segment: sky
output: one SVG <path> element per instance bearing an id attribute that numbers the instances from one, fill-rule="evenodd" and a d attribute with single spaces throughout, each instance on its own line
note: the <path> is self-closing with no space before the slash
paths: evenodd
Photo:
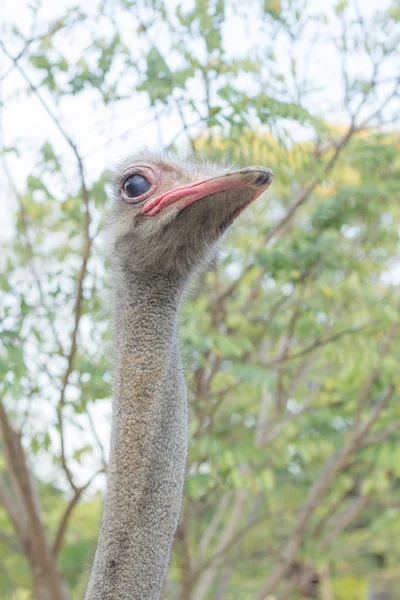
<path id="1" fill-rule="evenodd" d="M 179 117 L 171 112 L 166 119 L 162 119 L 161 128 L 155 124 L 145 94 L 138 94 L 130 100 L 120 103 L 117 115 L 112 107 L 108 108 L 96 100 L 96 94 L 89 91 L 77 97 L 65 98 L 62 102 L 63 125 L 77 143 L 85 159 L 89 178 L 96 177 L 119 157 L 132 149 L 145 145 L 153 147 L 171 141 L 179 127 Z M 50 140 L 60 152 L 67 154 L 69 151 L 56 128 L 35 97 L 21 94 L 21 76 L 14 70 L 2 83 L 0 93 L 5 102 L 1 116 L 1 144 L 10 147 L 18 140 L 25 139 L 24 152 L 19 158 L 8 157 L 9 164 L 16 176 L 18 185 L 32 169 L 38 149 L 45 139 Z M 340 66 L 330 46 L 325 45 L 322 52 L 310 59 L 311 75 L 317 85 L 324 89 L 324 97 L 330 99 L 330 105 L 315 108 L 327 113 L 326 116 L 340 120 L 343 116 L 338 108 L 341 85 Z M 249 32 L 248 27 L 237 15 L 231 17 L 224 31 L 224 43 L 229 57 L 239 53 L 244 56 L 255 40 L 263 35 L 263 31 L 255 24 L 250 25 L 255 29 Z M 9 24 L 17 23 L 22 28 L 25 22 L 28 36 L 27 0 L 2 0 L 0 11 L 3 32 L 8 30 Z M 42 0 L 38 21 L 47 22 L 64 14 L 65 10 L 77 4 L 72 0 Z M 67 57 L 73 58 L 78 56 L 88 39 L 72 40 L 64 49 Z M 278 60 L 277 69 L 289 68 L 287 50 L 283 45 L 274 49 Z M 362 11 L 366 15 L 378 7 L 382 8 L 389 0 L 362 0 Z M 8 71 L 11 62 L 0 53 L 0 76 Z M 86 10 L 96 11 L 97 0 L 85 0 L 83 5 Z M 20 47 L 11 47 L 7 37 L 1 36 L 10 54 L 18 54 Z M 9 233 L 9 221 L 0 223 L 0 237 Z M 161 25 L 157 41 L 161 49 L 165 45 Z M 320 0 L 309 0 L 309 5 L 317 11 L 321 6 Z M 333 7 L 337 0 L 324 0 L 324 5 Z M 308 49 L 300 46 L 299 55 L 306 53 Z M 369 66 L 360 64 L 360 71 Z M 7 202 L 3 191 L 2 202 Z M 122 30 L 125 23 L 119 23 Z M 187 0 L 184 5 L 190 4 Z"/>

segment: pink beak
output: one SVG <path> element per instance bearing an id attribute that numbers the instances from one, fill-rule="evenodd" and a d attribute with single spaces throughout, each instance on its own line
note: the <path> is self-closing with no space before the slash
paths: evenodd
<path id="1" fill-rule="evenodd" d="M 231 172 L 224 175 L 191 185 L 178 188 L 155 197 L 149 200 L 143 207 L 141 213 L 143 215 L 152 216 L 168 205 L 179 202 L 179 208 L 180 210 L 198 200 L 205 197 L 216 193 L 233 189 L 250 189 L 254 191 L 253 197 L 248 204 L 253 201 L 259 196 L 271 185 L 273 178 L 273 174 L 270 169 L 258 166 L 253 166 L 237 171 Z"/>

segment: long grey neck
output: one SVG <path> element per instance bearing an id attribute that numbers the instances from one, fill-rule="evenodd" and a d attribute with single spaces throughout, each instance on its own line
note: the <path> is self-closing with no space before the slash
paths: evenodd
<path id="1" fill-rule="evenodd" d="M 108 484 L 101 532 L 92 573 L 85 600 L 159 600 L 180 511 L 187 449 L 187 401 L 179 348 L 177 322 L 183 287 L 162 275 L 141 278 L 129 272 L 121 271 L 115 285 L 115 371 L 111 446 L 108 473 Z"/>

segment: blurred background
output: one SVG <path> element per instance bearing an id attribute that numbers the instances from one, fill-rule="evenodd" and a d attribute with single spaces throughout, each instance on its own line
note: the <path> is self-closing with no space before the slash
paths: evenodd
<path id="1" fill-rule="evenodd" d="M 121 156 L 145 145 L 214 157 L 227 156 L 240 165 L 262 164 L 274 169 L 273 188 L 243 215 L 224 247 L 220 262 L 193 284 L 187 302 L 181 330 L 191 408 L 189 457 L 184 502 L 163 599 L 168 600 L 306 600 L 395 600 L 400 598 L 400 352 L 399 343 L 400 257 L 399 252 L 400 124 L 400 4 L 398 0 L 184 0 L 87 0 L 77 5 L 71 0 L 5 0 L 1 6 L 0 77 L 1 208 L 0 299 L 0 600 L 33 600 L 33 582 L 39 571 L 44 579 L 55 573 L 66 582 L 71 600 L 82 598 L 96 547 L 105 485 L 111 405 L 112 355 L 107 268 L 101 236 L 102 221 L 109 208 L 106 169 Z M 32 549 L 32 540 L 50 551 L 51 561 Z"/>

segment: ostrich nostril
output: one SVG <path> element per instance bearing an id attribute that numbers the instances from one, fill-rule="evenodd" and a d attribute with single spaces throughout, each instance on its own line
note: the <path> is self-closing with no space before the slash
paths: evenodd
<path id="1" fill-rule="evenodd" d="M 257 177 L 254 182 L 254 185 L 261 186 L 265 185 L 270 183 L 273 177 L 272 174 L 268 173 L 264 172 L 266 173 L 260 173 Z"/>

